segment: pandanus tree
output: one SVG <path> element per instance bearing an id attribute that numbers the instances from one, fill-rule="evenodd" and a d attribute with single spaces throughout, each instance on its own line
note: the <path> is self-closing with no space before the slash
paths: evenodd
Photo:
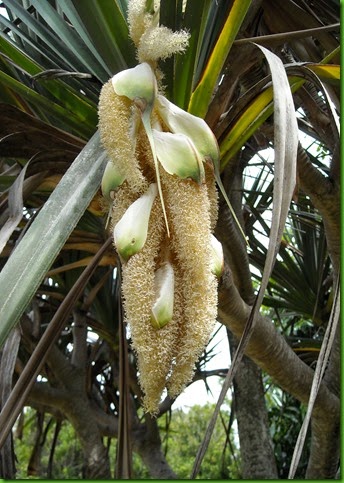
<path id="1" fill-rule="evenodd" d="M 339 468 L 339 393 L 340 342 L 339 325 L 340 213 L 339 140 L 339 4 L 336 0 L 307 2 L 299 0 L 166 1 L 126 0 L 5 0 L 0 3 L 1 163 L 1 263 L 0 284 L 1 398 L 0 432 L 2 476 L 9 478 L 15 475 L 10 432 L 25 404 L 52 414 L 57 423 L 68 418 L 78 435 L 85 457 L 85 478 L 110 478 L 112 473 L 104 437 L 117 438 L 116 478 L 131 478 L 131 451 L 138 453 L 153 478 L 176 478 L 163 453 L 157 421 L 170 410 L 179 394 L 195 380 L 207 376 L 200 361 L 217 320 L 227 327 L 233 361 L 204 441 L 196 457 L 192 478 L 197 475 L 223 398 L 234 378 L 235 408 L 239 431 L 243 478 L 278 478 L 278 474 L 268 421 L 261 373 L 269 375 L 277 386 L 308 408 L 290 466 L 289 476 L 294 477 L 311 417 L 310 453 L 305 478 L 334 478 Z M 318 146 L 319 154 L 303 141 L 302 132 Z M 315 349 L 317 364 L 305 357 L 310 348 Z M 268 148 L 272 154 L 272 162 L 259 153 Z"/>

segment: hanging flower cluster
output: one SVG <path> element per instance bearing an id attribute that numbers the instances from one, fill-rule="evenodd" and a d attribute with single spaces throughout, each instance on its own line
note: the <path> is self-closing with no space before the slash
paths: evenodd
<path id="1" fill-rule="evenodd" d="M 218 161 L 219 153 L 216 139 L 205 121 L 186 112 L 167 100 L 158 88 L 155 59 L 150 62 L 140 49 L 141 41 L 147 42 L 147 37 L 158 38 L 159 29 L 163 29 L 163 35 L 168 37 L 165 27 L 153 27 L 146 18 L 139 35 L 135 37 L 141 63 L 134 68 L 120 72 L 104 85 L 99 99 L 99 126 L 102 142 L 110 158 L 105 170 L 102 182 L 103 195 L 111 205 L 111 223 L 115 247 L 122 261 L 122 292 L 126 320 L 129 325 L 133 348 L 137 355 L 140 383 L 144 393 L 144 409 L 152 414 L 157 412 L 162 393 L 166 387 L 171 397 L 176 397 L 192 379 L 196 362 L 207 344 L 216 320 L 217 310 L 217 279 L 221 274 L 223 262 L 222 246 L 212 234 L 217 220 L 217 193 L 213 173 L 213 163 Z M 140 13 L 136 2 L 132 1 L 129 13 L 132 29 Z M 177 34 L 170 32 L 171 38 Z"/>

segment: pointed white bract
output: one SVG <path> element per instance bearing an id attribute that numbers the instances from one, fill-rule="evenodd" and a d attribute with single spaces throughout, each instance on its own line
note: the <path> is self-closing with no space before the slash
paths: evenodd
<path id="1" fill-rule="evenodd" d="M 148 225 L 151 211 L 153 203 L 157 194 L 157 187 L 155 183 L 150 185 L 149 189 L 143 195 L 130 205 L 120 220 L 115 226 L 114 231 L 114 241 L 118 252 L 125 261 L 140 251 L 143 247 L 147 239 Z"/>
<path id="2" fill-rule="evenodd" d="M 172 265 L 168 262 L 167 262 L 155 272 L 154 286 L 155 292 L 155 300 L 152 308 L 151 317 L 151 324 L 156 329 L 161 329 L 172 320 L 173 315 L 174 295 L 174 273 Z"/>
<path id="3" fill-rule="evenodd" d="M 220 278 L 223 272 L 224 266 L 224 257 L 222 244 L 220 243 L 214 235 L 211 235 L 211 267 L 212 273 L 217 276 L 216 277 Z"/>
<path id="4" fill-rule="evenodd" d="M 179 133 L 176 134 L 158 131 L 153 129 L 153 135 L 157 156 L 164 169 L 170 174 L 175 175 L 183 179 L 190 178 L 198 182 L 204 181 L 204 167 L 197 151 L 189 137 Z"/>
<path id="5" fill-rule="evenodd" d="M 151 108 L 155 99 L 157 91 L 157 85 L 155 76 L 152 69 L 148 63 L 142 63 L 133 68 L 122 71 L 116 74 L 112 79 L 112 85 L 117 95 L 126 97 L 135 102 L 142 112 L 149 106 Z"/>
<path id="6" fill-rule="evenodd" d="M 209 126 L 204 120 L 185 111 L 166 99 L 163 95 L 158 95 L 156 99 L 156 107 L 163 121 L 170 130 L 171 132 L 184 134 L 190 138 L 204 161 L 209 158 L 215 163 L 219 160 L 219 148 L 215 137 Z"/>
<path id="7" fill-rule="evenodd" d="M 116 189 L 122 184 L 125 179 L 125 175 L 119 172 L 118 168 L 114 164 L 111 160 L 106 165 L 102 179 L 101 184 L 101 189 L 103 196 L 109 201 L 113 201 Z"/>

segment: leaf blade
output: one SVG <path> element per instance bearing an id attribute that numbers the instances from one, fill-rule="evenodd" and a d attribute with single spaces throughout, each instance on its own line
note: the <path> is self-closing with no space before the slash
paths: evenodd
<path id="1" fill-rule="evenodd" d="M 100 140 L 97 132 L 76 159 L 52 194 L 7 262 L 0 274 L 0 284 L 2 288 L 0 295 L 0 317 L 2 324 L 0 330 L 0 346 L 2 346 L 10 331 L 15 325 L 50 266 L 71 232 L 87 207 L 99 185 L 105 158 L 104 152 L 100 155 Z M 67 198 L 69 203 L 64 203 Z"/>
<path id="2" fill-rule="evenodd" d="M 226 22 L 214 47 L 201 79 L 198 85 L 191 96 L 188 111 L 200 117 L 204 117 L 207 111 L 209 103 L 217 81 L 227 56 L 251 3 L 251 0 L 234 0 Z"/>

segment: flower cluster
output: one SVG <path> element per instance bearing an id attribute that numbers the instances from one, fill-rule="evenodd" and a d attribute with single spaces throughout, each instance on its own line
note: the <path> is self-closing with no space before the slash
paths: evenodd
<path id="1" fill-rule="evenodd" d="M 213 172 L 213 163 L 218 161 L 219 153 L 216 139 L 205 121 L 186 112 L 167 100 L 159 91 L 153 63 L 141 62 L 137 67 L 119 73 L 103 86 L 99 101 L 99 126 L 102 142 L 110 158 L 102 179 L 102 192 L 111 205 L 111 223 L 115 247 L 122 262 L 122 292 L 126 320 L 130 328 L 132 346 L 137 355 L 140 383 L 144 393 L 144 409 L 152 414 L 157 412 L 162 393 L 166 387 L 171 397 L 176 397 L 192 379 L 196 362 L 209 340 L 217 316 L 217 279 L 222 271 L 223 257 L 221 244 L 212 235 L 217 220 L 217 193 Z"/>

